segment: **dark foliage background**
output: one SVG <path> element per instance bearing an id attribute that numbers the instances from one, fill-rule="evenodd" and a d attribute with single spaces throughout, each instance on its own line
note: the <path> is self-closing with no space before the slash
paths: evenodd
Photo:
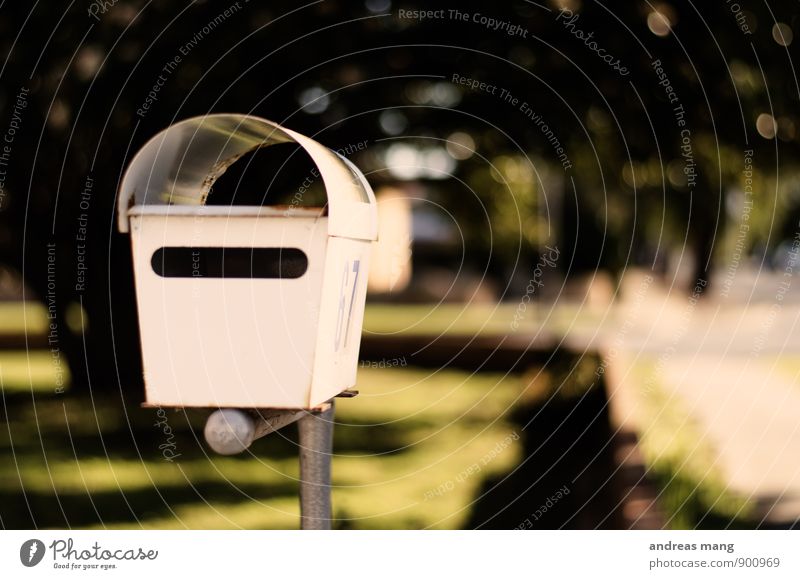
<path id="1" fill-rule="evenodd" d="M 577 25 L 624 62 L 631 73 L 623 78 L 556 21 L 559 4 L 458 2 L 458 9 L 522 25 L 527 37 L 509 35 L 472 21 L 400 19 L 398 10 L 453 8 L 451 4 L 323 1 L 300 5 L 293 2 L 147 2 L 122 0 L 103 4 L 5 2 L 0 9 L 1 92 L 0 126 L 9 125 L 19 90 L 31 91 L 11 150 L 0 216 L 0 260 L 19 270 L 38 297 L 47 293 L 47 242 L 57 245 L 57 310 L 60 329 L 76 325 L 67 318 L 72 304 L 81 303 L 87 313 L 86 332 L 62 335 L 77 384 L 112 385 L 138 382 L 138 353 L 128 240 L 115 232 L 114 201 L 120 177 L 132 154 L 157 132 L 176 120 L 212 112 L 246 112 L 275 120 L 337 149 L 366 139 L 373 147 L 354 157 L 376 183 L 393 180 L 381 155 L 389 138 L 400 137 L 416 142 L 446 138 L 455 131 L 471 134 L 481 155 L 491 160 L 530 154 L 552 173 L 563 172 L 546 137 L 517 108 L 487 93 L 452 85 L 453 73 L 501 87 L 528 103 L 547 120 L 569 155 L 574 168 L 564 175 L 564 201 L 542 209 L 547 227 L 558 229 L 568 275 L 600 268 L 615 272 L 633 263 L 661 264 L 670 248 L 685 248 L 696 257 L 695 277 L 706 277 L 726 222 L 725 202 L 731 187 L 741 187 L 742 150 L 752 149 L 760 178 L 757 193 L 776 218 L 763 221 L 752 247 L 763 256 L 787 234 L 798 215 L 796 115 L 799 88 L 792 59 L 797 43 L 783 47 L 769 33 L 776 21 L 796 22 L 796 3 L 742 3 L 752 34 L 743 34 L 728 3 L 566 2 L 580 17 Z M 542 223 L 522 219 L 507 207 L 535 207 L 536 188 L 498 189 L 485 162 L 478 154 L 455 165 L 454 179 L 436 182 L 436 195 L 453 213 L 466 236 L 468 258 L 501 280 L 516 263 L 535 261 L 541 241 L 549 238 Z M 685 110 L 697 165 L 696 187 L 669 176 L 670 164 L 680 160 L 681 133 L 651 64 L 660 59 Z M 77 259 L 75 245 L 80 198 L 91 177 L 86 291 L 75 291 Z M 661 37 L 648 28 L 648 16 L 657 8 L 671 17 L 672 33 Z M 764 138 L 756 129 L 756 118 L 764 112 L 776 120 L 777 138 Z M 385 110 L 399 111 L 400 135 L 387 135 L 380 117 Z M 326 110 L 314 114 L 301 106 L 307 94 L 327 94 Z M 150 109 L 137 115 L 161 74 L 165 79 Z M 227 9 L 233 10 L 200 40 L 196 36 Z M 178 54 L 183 58 L 172 72 L 163 69 Z M 463 194 L 466 183 L 478 191 L 475 197 Z"/>

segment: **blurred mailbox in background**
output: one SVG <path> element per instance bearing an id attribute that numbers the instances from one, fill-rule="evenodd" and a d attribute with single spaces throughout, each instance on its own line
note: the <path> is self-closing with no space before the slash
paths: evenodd
<path id="1" fill-rule="evenodd" d="M 367 272 L 372 240 L 377 238 L 377 215 L 374 194 L 361 172 L 346 159 L 313 140 L 254 116 L 223 114 L 187 119 L 159 133 L 138 152 L 123 177 L 118 200 L 118 227 L 131 235 L 145 378 L 147 404 L 178 407 L 313 408 L 355 384 L 366 291 Z M 280 143 L 298 143 L 310 156 L 322 177 L 328 196 L 328 208 L 205 205 L 205 201 L 215 180 L 242 155 L 257 148 Z"/>

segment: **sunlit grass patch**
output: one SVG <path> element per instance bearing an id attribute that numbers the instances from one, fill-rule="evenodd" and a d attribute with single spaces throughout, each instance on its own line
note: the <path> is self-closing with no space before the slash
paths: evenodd
<path id="1" fill-rule="evenodd" d="M 133 523 L 115 523 L 93 525 L 89 528 L 124 529 L 136 528 L 151 529 L 183 529 L 194 530 L 217 529 L 299 529 L 299 502 L 293 498 L 281 497 L 272 499 L 234 503 L 198 502 L 193 504 L 179 505 L 173 508 L 173 513 L 168 516 L 145 518 Z"/>
<path id="2" fill-rule="evenodd" d="M 423 335 L 428 336 L 451 335 L 469 336 L 484 335 L 504 336 L 513 334 L 526 335 L 538 333 L 543 329 L 560 336 L 572 332 L 595 332 L 603 321 L 611 322 L 606 312 L 571 303 L 556 304 L 532 302 L 525 303 L 523 311 L 518 301 L 511 299 L 498 304 L 368 304 L 365 311 L 364 336 Z M 512 328 L 513 321 L 517 322 L 516 329 Z"/>
<path id="3" fill-rule="evenodd" d="M 738 522 L 747 527 L 747 518 L 754 508 L 750 502 L 728 490 L 722 473 L 715 465 L 717 455 L 715 450 L 704 437 L 689 413 L 675 396 L 669 396 L 664 387 L 654 380 L 655 363 L 651 361 L 638 362 L 631 375 L 640 384 L 647 384 L 647 390 L 639 392 L 640 432 L 640 447 L 646 461 L 649 473 L 660 488 L 659 503 L 667 512 L 668 525 L 677 529 L 689 529 L 702 526 L 704 518 L 709 517 L 728 521 L 735 526 Z"/>
<path id="4" fill-rule="evenodd" d="M 777 373 L 785 379 L 794 383 L 800 390 L 800 356 L 792 354 L 783 354 L 773 359 L 771 365 Z"/>
<path id="5" fill-rule="evenodd" d="M 6 498 L 26 493 L 41 527 L 64 526 L 65 515 L 75 527 L 148 528 L 298 528 L 297 496 L 299 471 L 295 430 L 291 427 L 254 443 L 251 456 L 221 457 L 209 452 L 202 439 L 203 411 L 167 412 L 178 457 L 173 462 L 163 459 L 159 446 L 166 438 L 156 424 L 156 409 L 124 406 L 119 395 L 107 394 L 93 398 L 37 394 L 34 399 L 17 398 L 9 408 L 9 428 L 0 433 L 0 495 Z M 474 374 L 451 369 L 436 374 L 416 368 L 360 369 L 358 398 L 338 400 L 333 469 L 333 503 L 338 528 L 457 528 L 464 524 L 476 493 L 486 478 L 511 467 L 520 457 L 522 445 L 515 442 L 497 446 L 515 432 L 508 415 L 524 388 L 520 377 L 496 373 Z M 5 524 L 13 524 L 12 514 L 27 515 L 25 504 L 18 503 L 0 508 Z M 431 493 L 446 484 L 446 492 Z"/>
<path id="6" fill-rule="evenodd" d="M 26 334 L 43 335 L 47 333 L 49 322 L 47 315 L 47 310 L 42 302 L 34 301 L 0 301 L 0 335 L 21 335 Z"/>
<path id="7" fill-rule="evenodd" d="M 55 392 L 57 388 L 66 388 L 69 383 L 69 371 L 66 358 L 57 352 L 55 356 L 49 350 L 32 350 L 27 352 L 23 350 L 0 351 L 0 382 L 4 393 L 29 392 Z"/>
<path id="8" fill-rule="evenodd" d="M 369 304 L 365 310 L 364 329 L 365 336 L 402 334 L 425 335 L 453 334 L 460 335 L 493 334 L 504 334 L 510 332 L 510 325 L 514 318 L 515 305 L 507 304 L 421 304 L 409 305 L 387 304 Z"/>
<path id="9" fill-rule="evenodd" d="M 343 420 L 351 419 L 359 423 L 380 421 L 387 422 L 397 420 L 431 422 L 451 421 L 466 418 L 478 420 L 490 420 L 501 416 L 521 394 L 521 383 L 518 375 L 498 373 L 475 373 L 446 369 L 433 371 L 414 368 L 388 369 L 360 368 L 359 373 L 359 397 L 351 401 L 344 400 L 339 403 L 339 417 Z"/>

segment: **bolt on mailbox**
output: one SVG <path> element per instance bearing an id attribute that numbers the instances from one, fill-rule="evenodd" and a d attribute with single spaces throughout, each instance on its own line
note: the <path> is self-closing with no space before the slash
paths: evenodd
<path id="1" fill-rule="evenodd" d="M 155 136 L 135 156 L 122 179 L 118 201 L 118 228 L 131 236 L 146 391 L 145 404 L 162 406 L 312 409 L 355 384 L 371 244 L 378 234 L 375 196 L 362 173 L 346 158 L 302 135 L 256 116 L 224 114 L 192 118 L 175 124 Z M 327 208 L 205 205 L 214 181 L 242 155 L 260 147 L 289 142 L 299 143 L 316 165 L 328 195 Z"/>

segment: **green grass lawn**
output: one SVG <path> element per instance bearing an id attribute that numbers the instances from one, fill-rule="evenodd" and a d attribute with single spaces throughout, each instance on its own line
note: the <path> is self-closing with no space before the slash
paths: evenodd
<path id="1" fill-rule="evenodd" d="M 93 396 L 55 393 L 64 370 L 47 351 L 0 351 L 4 423 L 0 434 L 0 526 L 147 528 L 296 528 L 298 523 L 296 438 L 294 426 L 254 443 L 251 454 L 228 458 L 209 454 L 201 438 L 206 413 L 195 411 L 167 413 L 174 441 L 158 426 L 156 410 L 139 408 L 140 392 Z M 553 368 L 533 385 L 527 376 L 411 368 L 360 368 L 358 398 L 338 402 L 333 480 L 335 513 L 340 528 L 462 528 L 467 521 L 477 495 L 486 481 L 508 470 L 522 458 L 522 444 L 512 442 L 500 454 L 492 451 L 520 429 L 509 415 L 523 396 L 527 403 L 546 400 L 560 384 L 560 376 L 573 375 L 560 394 L 576 397 L 591 380 L 595 369 L 590 361 L 575 369 Z M 675 528 L 690 528 L 707 512 L 719 520 L 741 520 L 749 506 L 726 494 L 718 473 L 706 467 L 713 461 L 713 449 L 702 446 L 685 411 L 673 400 L 667 400 L 656 383 L 649 392 L 642 410 L 647 427 L 640 442 L 650 472 L 662 488 L 661 502 Z M 506 334 L 517 307 L 447 305 L 371 305 L 366 309 L 366 334 Z M 535 332 L 543 326 L 558 334 L 585 330 L 600 321 L 583 315 L 579 309 L 563 307 L 549 312 L 528 312 L 518 331 Z M 47 321 L 43 307 L 35 305 L 0 304 L 0 334 L 44 333 Z M 781 370 L 796 377 L 799 357 L 780 361 Z M 160 447 L 173 441 L 178 458 L 165 461 Z M 638 370 L 643 384 L 653 367 L 645 361 Z"/>
<path id="2" fill-rule="evenodd" d="M 197 411 L 169 413 L 169 422 L 180 457 L 169 463 L 158 448 L 168 439 L 156 424 L 156 410 L 138 408 L 139 393 L 132 393 L 126 405 L 118 396 L 105 394 L 91 398 L 55 393 L 59 367 L 48 351 L 0 351 L 0 375 L 7 427 L 0 430 L 0 498 L 6 507 L 0 509 L 4 525 L 13 526 L 18 521 L 47 526 L 87 526 L 169 528 L 295 528 L 298 522 L 296 445 L 294 427 L 254 443 L 251 456 L 227 458 L 208 454 L 201 437 L 205 414 Z M 342 528 L 460 528 L 464 523 L 481 482 L 519 461 L 520 445 L 512 445 L 487 461 L 494 447 L 515 431 L 506 415 L 524 389 L 520 378 L 488 373 L 474 374 L 453 370 L 435 372 L 410 368 L 364 368 L 359 369 L 360 397 L 338 403 L 334 469 L 334 506 Z M 371 306 L 367 311 L 367 332 L 437 333 L 443 329 L 457 333 L 504 332 L 515 308 L 464 307 L 449 305 L 432 308 L 428 306 Z M 0 334 L 41 334 L 47 331 L 46 311 L 40 304 L 0 304 Z M 409 319 L 420 322 L 403 327 Z"/>
<path id="3" fill-rule="evenodd" d="M 201 440 L 204 412 L 168 412 L 168 423 L 174 434 L 176 460 L 166 461 L 158 447 L 168 442 L 155 410 L 124 406 L 113 395 L 91 398 L 49 394 L 22 395 L 6 392 L 7 427 L 0 432 L 0 512 L 4 525 L 13 527 L 16 521 L 30 521 L 26 499 L 40 526 L 110 527 L 185 528 L 296 528 L 298 523 L 297 482 L 298 469 L 294 430 L 290 428 L 254 443 L 251 456 L 221 457 L 209 454 Z M 457 528 L 463 525 L 481 481 L 518 461 L 520 449 L 513 444 L 482 465 L 480 472 L 457 481 L 458 474 L 489 456 L 496 445 L 514 432 L 505 414 L 523 390 L 519 379 L 493 374 L 472 375 L 457 371 L 429 372 L 425 370 L 363 368 L 359 374 L 362 396 L 338 402 L 333 481 L 335 514 L 344 528 Z M 453 488 L 434 497 L 430 491 L 451 483 Z"/>
<path id="4" fill-rule="evenodd" d="M 11 301 L 0 301 L 0 334 L 23 334 L 27 331 L 28 333 L 41 335 L 46 334 L 48 327 L 47 311 L 42 303 L 34 301 L 21 302 Z"/>
<path id="5" fill-rule="evenodd" d="M 9 392 L 30 391 L 43 393 L 55 391 L 60 385 L 65 385 L 69 383 L 69 371 L 66 359 L 62 356 L 55 360 L 49 351 L 37 350 L 26 351 L 18 350 L 4 351 L 0 350 L 0 385 L 4 390 Z"/>
<path id="6" fill-rule="evenodd" d="M 602 311 L 598 312 L 572 304 L 560 303 L 554 307 L 549 304 L 528 304 L 524 310 L 518 310 L 518 303 L 506 302 L 498 305 L 490 304 L 369 304 L 365 311 L 364 334 L 380 336 L 404 334 L 423 335 L 484 335 L 531 334 L 544 330 L 556 335 L 563 335 L 569 331 L 594 331 L 604 320 Z M 519 327 L 515 330 L 511 330 L 515 316 Z"/>

